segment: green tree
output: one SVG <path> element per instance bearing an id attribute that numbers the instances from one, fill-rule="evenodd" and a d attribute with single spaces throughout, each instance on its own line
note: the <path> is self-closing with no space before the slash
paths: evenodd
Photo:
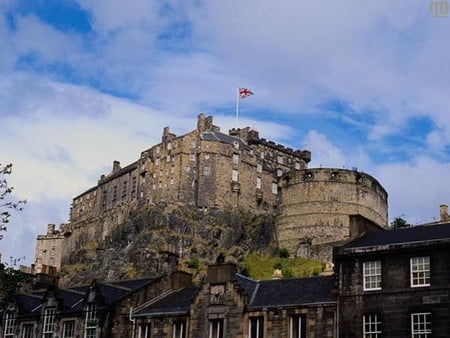
<path id="1" fill-rule="evenodd" d="M 11 211 L 16 210 L 21 211 L 26 201 L 16 201 L 12 196 L 13 187 L 10 187 L 6 177 L 12 173 L 12 164 L 8 164 L 4 165 L 0 163 L 0 241 L 3 237 L 2 231 L 3 232 L 7 230 L 7 224 L 9 223 L 11 215 Z M 0 262 L 0 297 L 6 302 L 11 301 L 17 291 L 27 279 L 24 274 L 14 268 L 19 259 L 11 259 L 9 265 Z"/>
<path id="2" fill-rule="evenodd" d="M 395 217 L 393 221 L 390 224 L 390 228 L 393 229 L 398 229 L 407 227 L 412 226 L 406 220 L 401 217 Z"/>

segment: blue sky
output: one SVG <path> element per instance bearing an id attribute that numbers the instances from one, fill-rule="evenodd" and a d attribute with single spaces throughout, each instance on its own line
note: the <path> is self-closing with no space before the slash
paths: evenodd
<path id="1" fill-rule="evenodd" d="M 240 102 L 239 126 L 253 126 L 262 137 L 312 152 L 311 167 L 357 168 L 376 177 L 389 193 L 389 218 L 402 216 L 412 223 L 428 222 L 438 217 L 439 204 L 450 203 L 447 181 L 450 165 L 450 43 L 450 18 L 434 18 L 429 11 L 430 0 L 382 1 L 295 1 L 251 0 L 247 1 L 165 0 L 5 0 L 0 2 L 0 123 L 1 163 L 14 163 L 14 172 L 10 180 L 17 198 L 29 200 L 25 210 L 15 215 L 0 246 L 4 258 L 25 256 L 25 264 L 33 261 L 36 234 L 45 233 L 47 224 L 67 222 L 72 198 L 95 184 L 101 174 L 109 172 L 113 159 L 126 164 L 137 159 L 141 151 L 160 141 L 163 126 L 178 134 L 193 130 L 199 112 L 212 115 L 224 132 L 235 125 L 235 91 L 238 86 L 251 88 L 255 95 Z"/>

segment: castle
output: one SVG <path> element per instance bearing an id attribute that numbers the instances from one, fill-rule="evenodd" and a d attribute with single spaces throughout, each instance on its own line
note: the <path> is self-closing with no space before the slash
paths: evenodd
<path id="1" fill-rule="evenodd" d="M 97 184 L 73 199 L 69 224 L 62 226 L 63 258 L 90 241 L 103 239 L 133 211 L 146 206 L 161 203 L 180 205 L 192 205 L 202 210 L 210 209 L 243 208 L 256 213 L 268 213 L 278 215 L 277 235 L 280 247 L 287 247 L 291 255 L 297 255 L 329 261 L 331 256 L 331 244 L 350 238 L 350 215 L 359 215 L 376 224 L 387 227 L 387 194 L 383 187 L 370 175 L 353 170 L 317 168 L 307 169 L 312 155 L 308 150 L 294 150 L 260 137 L 258 132 L 248 127 L 231 129 L 228 134 L 222 133 L 219 127 L 213 124 L 213 117 L 200 114 L 197 118 L 197 128 L 181 136 L 171 133 L 168 127 L 164 128 L 161 142 L 141 152 L 139 159 L 123 168 L 118 161 L 114 161 L 111 173 L 101 176 Z"/>

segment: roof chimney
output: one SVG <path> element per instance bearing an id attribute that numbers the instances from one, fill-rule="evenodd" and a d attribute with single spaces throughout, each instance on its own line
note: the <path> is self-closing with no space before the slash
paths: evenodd
<path id="1" fill-rule="evenodd" d="M 444 204 L 441 204 L 440 207 L 440 222 L 446 222 L 450 220 L 450 217 L 448 213 L 448 206 Z"/>

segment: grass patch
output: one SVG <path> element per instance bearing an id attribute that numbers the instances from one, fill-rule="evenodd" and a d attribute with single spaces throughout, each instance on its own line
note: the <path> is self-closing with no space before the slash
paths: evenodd
<path id="1" fill-rule="evenodd" d="M 277 268 L 281 270 L 285 278 L 298 277 L 305 277 L 317 275 L 323 271 L 325 264 L 321 262 L 297 257 L 297 258 L 276 257 L 266 256 L 256 253 L 252 253 L 245 258 L 244 265 L 244 273 L 250 277 L 257 280 L 264 280 L 271 279 L 274 269 Z"/>

